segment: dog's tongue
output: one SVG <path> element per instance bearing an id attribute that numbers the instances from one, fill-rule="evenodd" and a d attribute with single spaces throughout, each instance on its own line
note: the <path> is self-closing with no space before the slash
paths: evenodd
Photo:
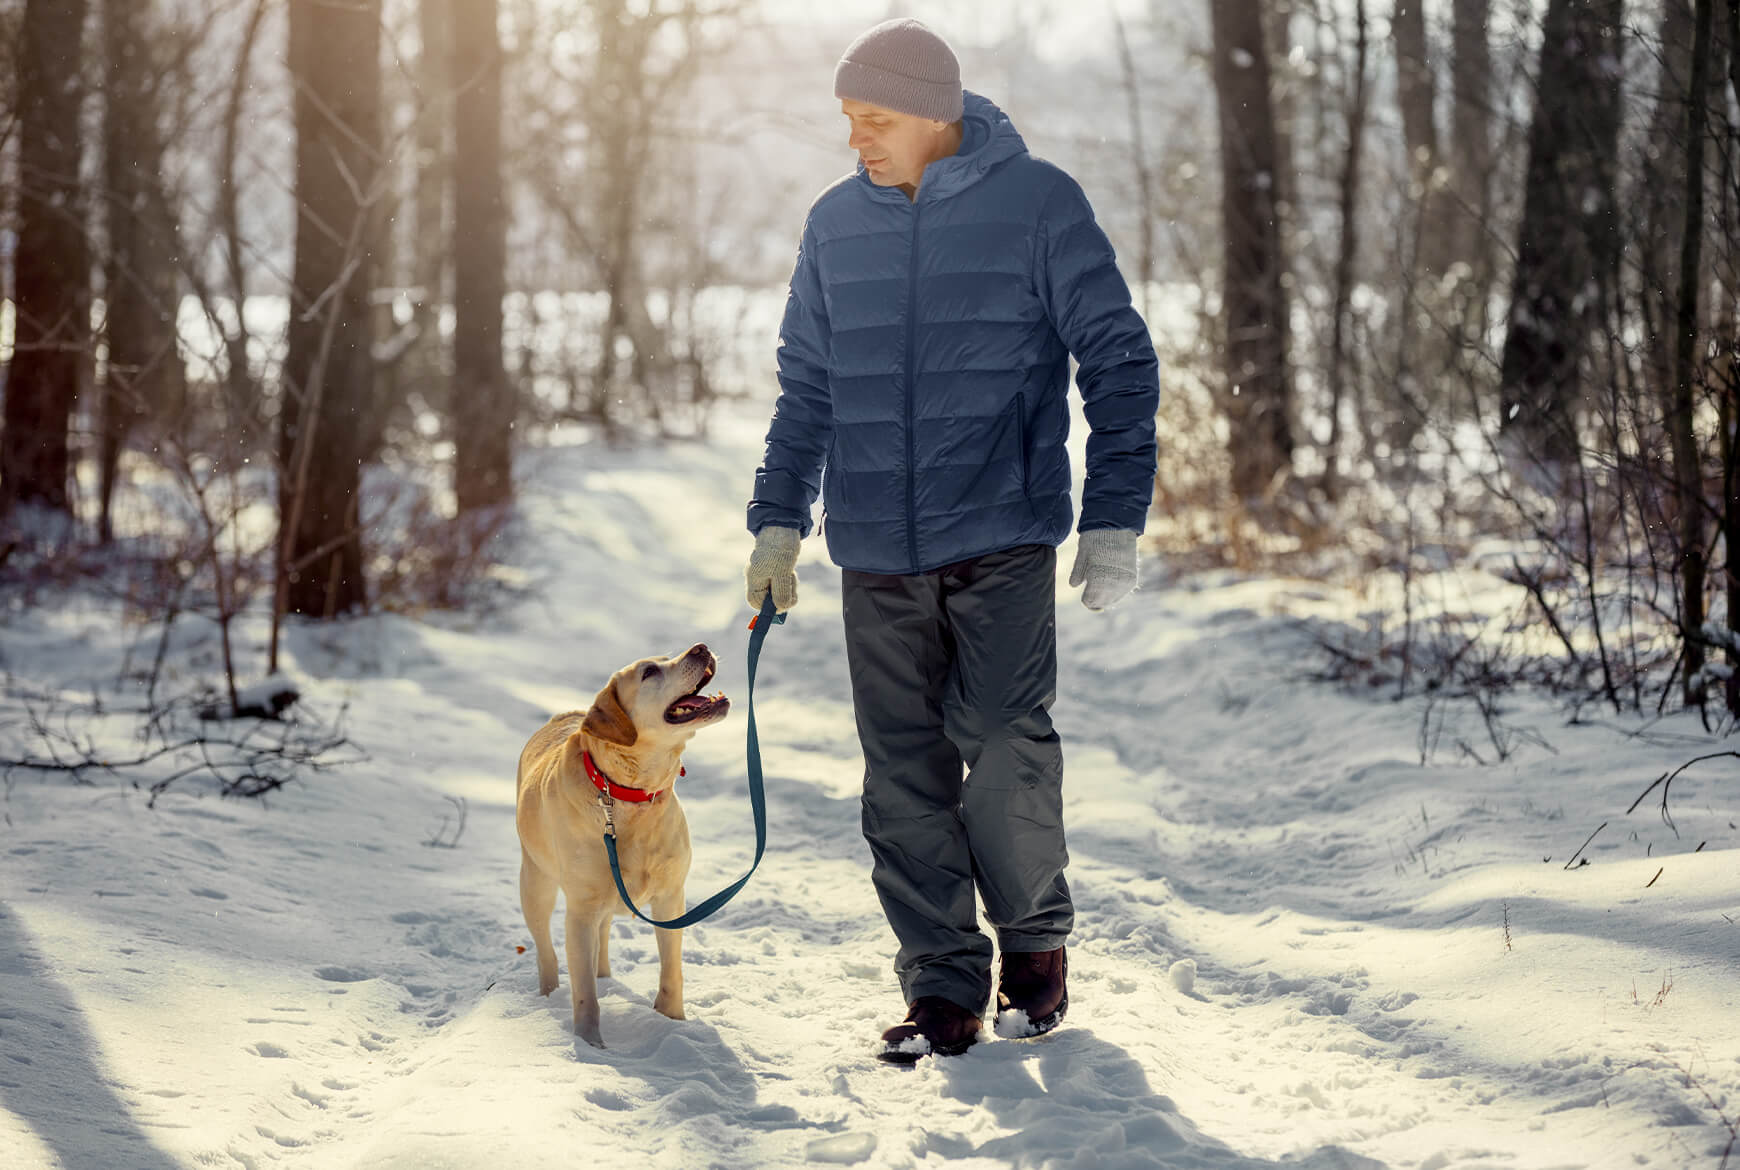
<path id="1" fill-rule="evenodd" d="M 689 695 L 678 700 L 672 705 L 675 710 L 690 710 L 707 707 L 713 703 L 711 699 L 698 695 Z"/>

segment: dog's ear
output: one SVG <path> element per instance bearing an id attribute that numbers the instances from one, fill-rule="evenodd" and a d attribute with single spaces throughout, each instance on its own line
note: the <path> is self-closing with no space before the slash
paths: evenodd
<path id="1" fill-rule="evenodd" d="M 620 746 L 632 746 L 638 738 L 638 733 L 631 717 L 620 701 L 613 682 L 601 691 L 589 709 L 581 726 L 581 730 L 594 737 Z"/>

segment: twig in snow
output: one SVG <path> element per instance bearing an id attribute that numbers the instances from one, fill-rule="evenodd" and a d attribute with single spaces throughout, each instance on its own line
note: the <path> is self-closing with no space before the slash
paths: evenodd
<path id="1" fill-rule="evenodd" d="M 1606 827 L 1608 822 L 1604 822 L 1592 832 L 1579 848 L 1565 864 L 1563 869 L 1569 870 L 1583 851 L 1599 832 Z M 1589 864 L 1585 858 L 1584 865 Z"/>
<path id="2" fill-rule="evenodd" d="M 442 824 L 431 838 L 422 843 L 427 847 L 455 849 L 464 829 L 467 810 L 467 803 L 464 798 L 447 795 L 445 798 L 456 806 L 458 811 L 458 819 L 451 840 L 443 839 L 449 821 L 447 817 L 443 816 Z"/>
<path id="3" fill-rule="evenodd" d="M 211 722 L 197 718 L 200 695 L 171 700 L 143 714 L 142 745 L 121 758 L 101 749 L 91 723 L 122 712 L 106 712 L 99 700 L 44 712 L 27 697 L 23 703 L 31 736 L 41 752 L 0 759 L 0 775 L 9 781 L 15 770 L 65 773 L 81 784 L 90 782 L 89 773 L 104 772 L 120 777 L 123 771 L 161 764 L 175 769 L 150 781 L 148 807 L 177 780 L 203 774 L 216 781 L 223 795 L 260 796 L 276 790 L 304 771 L 318 773 L 365 758 L 343 731 L 343 709 L 332 728 L 312 718 L 261 720 L 235 734 L 213 734 Z M 353 749 L 342 757 L 332 754 L 343 747 Z M 49 724 L 56 714 L 60 727 Z M 75 726 L 75 715 L 86 722 Z"/>
<path id="4" fill-rule="evenodd" d="M 1664 822 L 1674 831 L 1677 839 L 1678 832 L 1669 812 L 1668 797 L 1672 781 L 1693 764 L 1717 758 L 1729 757 L 1740 758 L 1740 752 L 1732 751 L 1724 751 L 1696 757 L 1688 761 L 1670 773 L 1665 773 L 1659 777 L 1638 796 L 1626 811 L 1628 816 L 1658 785 L 1662 786 L 1661 807 L 1661 815 Z"/>

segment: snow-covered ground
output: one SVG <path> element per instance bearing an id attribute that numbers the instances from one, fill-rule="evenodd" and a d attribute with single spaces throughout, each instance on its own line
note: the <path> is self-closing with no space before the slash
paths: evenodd
<path id="1" fill-rule="evenodd" d="M 1420 708 L 1307 681 L 1318 660 L 1296 618 L 1351 616 L 1353 603 L 1324 587 L 1289 581 L 1172 581 L 1150 561 L 1143 589 L 1114 611 L 1090 615 L 1059 581 L 1061 673 L 1055 716 L 1066 741 L 1070 879 L 1078 905 L 1068 1023 L 1040 1041 L 1000 1040 L 904 1071 L 871 1060 L 870 1042 L 903 1012 L 858 825 L 859 764 L 842 652 L 837 576 L 816 541 L 805 547 L 799 607 L 767 640 L 757 692 L 770 802 L 770 847 L 761 869 L 735 903 L 686 935 L 688 1021 L 656 1015 L 653 930 L 619 918 L 598 1050 L 571 1035 L 566 987 L 543 1000 L 518 905 L 512 781 L 518 749 L 549 714 L 585 704 L 615 667 L 705 640 L 739 709 L 693 741 L 680 791 L 694 834 L 693 903 L 744 871 L 753 845 L 743 759 L 743 500 L 766 416 L 763 403 L 721 418 L 711 442 L 614 447 L 580 436 L 523 454 L 514 600 L 489 616 L 376 617 L 291 630 L 288 668 L 316 710 L 337 711 L 366 758 L 255 801 L 222 798 L 182 781 L 154 802 L 127 781 L 13 773 L 0 806 L 0 1159 L 6 1170 L 204 1167 L 755 1167 L 844 1162 L 874 1167 L 1717 1167 L 1740 1115 L 1740 770 L 1731 756 L 1695 765 L 1672 783 L 1673 832 L 1652 799 L 1625 813 L 1649 782 L 1692 757 L 1731 748 L 1687 718 L 1569 725 L 1553 704 L 1514 695 L 1501 718 L 1519 734 L 1509 760 L 1482 768 L 1448 745 L 1486 743 L 1478 716 L 1453 710 L 1422 765 Z M 105 602 L 68 600 L 3 616 L 3 665 L 17 683 L 86 696 L 141 637 Z M 172 666 L 210 662 L 213 634 L 184 619 Z M 32 749 L 9 700 L 0 755 Z M 259 664 L 265 627 L 251 621 L 242 647 Z"/>

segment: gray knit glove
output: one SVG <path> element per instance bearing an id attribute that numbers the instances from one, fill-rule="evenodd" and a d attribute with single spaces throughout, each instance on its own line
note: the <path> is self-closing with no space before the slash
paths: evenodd
<path id="1" fill-rule="evenodd" d="M 1070 586 L 1085 585 L 1081 602 L 1090 610 L 1099 611 L 1110 607 L 1125 597 L 1137 582 L 1137 532 L 1123 529 L 1097 529 L 1080 533 L 1077 555 L 1068 582 Z"/>
<path id="2" fill-rule="evenodd" d="M 801 539 L 797 528 L 767 525 L 757 533 L 755 546 L 745 570 L 747 600 L 752 608 L 759 611 L 770 589 L 777 612 L 784 612 L 796 605 L 797 599 L 797 583 L 795 568 Z"/>

